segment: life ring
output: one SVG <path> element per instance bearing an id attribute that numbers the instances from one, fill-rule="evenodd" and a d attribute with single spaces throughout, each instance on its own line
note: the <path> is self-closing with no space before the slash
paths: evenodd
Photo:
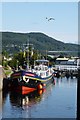
<path id="1" fill-rule="evenodd" d="M 27 83 L 29 82 L 29 78 L 25 78 L 25 76 L 23 76 L 23 80 Z"/>
<path id="2" fill-rule="evenodd" d="M 27 84 L 29 82 L 29 78 L 28 77 L 25 81 Z"/>

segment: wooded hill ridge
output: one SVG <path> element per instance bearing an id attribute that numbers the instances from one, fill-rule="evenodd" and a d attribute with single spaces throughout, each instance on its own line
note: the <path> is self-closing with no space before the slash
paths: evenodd
<path id="1" fill-rule="evenodd" d="M 26 33 L 22 33 L 8 32 L 0 32 L 0 34 L 2 33 L 2 46 L 3 50 L 5 50 L 10 53 L 18 52 L 21 48 L 22 49 L 23 44 L 24 44 L 28 43 L 28 39 L 30 44 L 33 44 L 34 48 L 34 49 L 38 50 L 42 50 L 46 51 L 44 50 L 53 51 L 78 51 L 78 47 L 80 47 L 80 45 L 69 43 L 65 43 L 55 39 L 46 35 L 47 34 L 36 32 Z"/>

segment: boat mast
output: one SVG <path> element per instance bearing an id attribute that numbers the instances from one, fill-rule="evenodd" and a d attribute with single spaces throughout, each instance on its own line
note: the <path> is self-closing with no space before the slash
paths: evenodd
<path id="1" fill-rule="evenodd" d="M 29 70 L 29 40 L 28 38 L 27 49 L 27 67 Z"/>
<path id="2" fill-rule="evenodd" d="M 46 61 L 47 59 L 47 49 L 46 51 Z"/>

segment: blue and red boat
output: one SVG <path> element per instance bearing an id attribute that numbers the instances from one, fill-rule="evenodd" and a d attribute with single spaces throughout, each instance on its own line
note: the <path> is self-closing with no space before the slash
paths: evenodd
<path id="1" fill-rule="evenodd" d="M 47 60 L 36 60 L 35 63 L 34 69 L 30 69 L 20 70 L 15 72 L 11 74 L 11 84 L 12 88 L 17 89 L 15 90 L 20 91 L 23 93 L 21 94 L 26 94 L 26 92 L 31 92 L 38 89 L 43 89 L 50 83 L 54 80 L 53 75 L 53 71 L 52 67 L 47 66 L 49 65 L 49 61 Z"/>

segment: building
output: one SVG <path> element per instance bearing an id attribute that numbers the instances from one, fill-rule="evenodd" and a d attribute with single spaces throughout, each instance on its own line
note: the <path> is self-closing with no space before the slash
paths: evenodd
<path id="1" fill-rule="evenodd" d="M 76 58 L 67 58 L 63 57 L 65 58 L 58 58 L 56 59 L 56 63 L 55 68 L 58 70 L 78 70 L 78 69 L 80 62 L 79 58 L 74 57 Z"/>

